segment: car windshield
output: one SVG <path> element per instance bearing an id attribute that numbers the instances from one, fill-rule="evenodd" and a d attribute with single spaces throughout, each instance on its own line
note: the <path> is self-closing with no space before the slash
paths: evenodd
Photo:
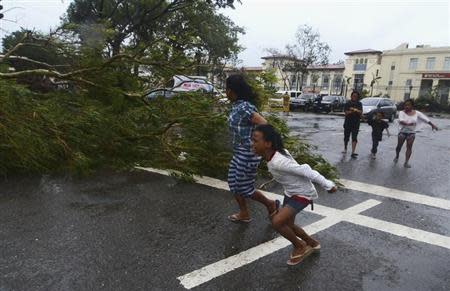
<path id="1" fill-rule="evenodd" d="M 314 95 L 310 94 L 304 94 L 300 96 L 300 98 L 308 100 L 309 99 L 313 99 L 314 97 Z"/>
<path id="2" fill-rule="evenodd" d="M 337 98 L 334 96 L 327 96 L 323 97 L 322 101 L 333 101 Z"/>
<path id="3" fill-rule="evenodd" d="M 362 99 L 361 102 L 363 105 L 364 106 L 377 106 L 377 105 L 379 101 L 379 99 L 373 98 L 364 98 L 366 99 Z"/>

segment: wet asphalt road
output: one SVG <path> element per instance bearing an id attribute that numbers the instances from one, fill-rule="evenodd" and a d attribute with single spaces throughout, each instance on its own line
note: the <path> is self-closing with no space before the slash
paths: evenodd
<path id="1" fill-rule="evenodd" d="M 64 177 L 22 177 L 0 182 L 0 290 L 184 290 L 177 277 L 259 245 L 278 236 L 269 226 L 263 206 L 250 203 L 254 220 L 247 226 L 229 223 L 225 217 L 236 210 L 235 202 L 227 191 L 196 184 L 186 184 L 169 177 L 137 170 L 130 173 L 104 173 L 82 180 Z M 316 234 L 323 248 L 320 254 L 309 257 L 299 266 L 290 269 L 285 263 L 291 248 L 284 248 L 247 265 L 198 286 L 196 290 L 450 290 L 450 250 L 347 222 L 341 222 Z M 341 154 L 343 134 L 342 126 L 343 118 L 335 116 L 293 113 L 287 119 L 295 134 L 317 146 L 317 151 L 338 167 L 343 178 L 412 192 L 450 200 L 450 120 L 442 119 L 433 120 L 443 130 L 436 133 L 427 130 L 417 136 L 410 170 L 392 163 L 395 141 L 394 137 L 384 139 L 379 148 L 379 156 L 375 161 L 369 160 L 370 132 L 366 124 L 361 126 L 358 160 Z M 379 200 L 381 204 L 362 212 L 367 216 L 450 237 L 450 211 L 442 209 L 350 190 L 341 190 L 334 195 L 319 191 L 318 204 L 339 209 L 345 209 L 370 199 Z M 322 219 L 318 214 L 303 212 L 297 218 L 297 224 L 306 225 Z M 282 193 L 279 185 L 271 184 L 268 190 L 277 193 Z"/>

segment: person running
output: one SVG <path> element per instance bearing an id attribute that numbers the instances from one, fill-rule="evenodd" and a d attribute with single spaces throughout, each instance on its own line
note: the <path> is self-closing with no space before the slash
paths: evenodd
<path id="1" fill-rule="evenodd" d="M 268 210 L 269 216 L 275 213 L 279 205 L 279 201 L 271 200 L 267 198 L 259 191 L 255 189 L 255 182 L 257 171 L 261 158 L 255 155 L 251 149 L 251 136 L 255 125 L 267 123 L 263 116 L 258 113 L 254 103 L 256 97 L 251 88 L 247 83 L 242 75 L 230 75 L 226 80 L 226 94 L 232 105 L 228 120 L 229 127 L 232 135 L 233 143 L 233 156 L 229 165 L 228 178 L 228 182 L 230 190 L 234 195 L 239 207 L 239 212 L 228 216 L 228 219 L 234 222 L 243 222 L 247 223 L 251 221 L 250 215 L 245 198 L 250 198 L 264 204 Z"/>
<path id="2" fill-rule="evenodd" d="M 372 155 L 372 159 L 376 159 L 377 149 L 378 146 L 380 141 L 382 141 L 382 134 L 385 129 L 389 138 L 390 134 L 388 128 L 389 126 L 387 122 L 383 120 L 385 114 L 381 111 L 377 111 L 374 113 L 374 117 L 371 115 L 368 120 L 368 125 L 372 127 L 372 147 L 371 151 Z"/>
<path id="3" fill-rule="evenodd" d="M 359 100 L 360 96 L 359 92 L 353 91 L 351 95 L 351 100 L 347 102 L 344 106 L 345 117 L 344 126 L 344 149 L 343 153 L 346 154 L 347 152 L 347 148 L 351 133 L 352 141 L 352 152 L 351 157 L 355 158 L 359 155 L 354 151 L 356 150 L 357 140 L 360 125 L 360 121 L 362 114 L 362 104 Z"/>
<path id="4" fill-rule="evenodd" d="M 289 265 L 295 265 L 299 263 L 308 255 L 314 251 L 320 250 L 320 243 L 307 234 L 302 228 L 295 224 L 295 216 L 316 198 L 318 198 L 317 192 L 312 182 L 319 184 L 331 193 L 337 190 L 335 184 L 325 178 L 306 164 L 299 165 L 296 161 L 284 147 L 282 139 L 279 133 L 270 124 L 263 124 L 256 127 L 253 133 L 252 140 L 253 141 L 252 148 L 255 153 L 264 158 L 267 162 L 267 166 L 274 179 L 282 185 L 284 189 L 284 196 L 283 205 L 271 218 L 273 228 L 284 237 L 290 241 L 294 248 L 287 263 Z"/>
<path id="5" fill-rule="evenodd" d="M 404 167 L 407 168 L 411 168 L 409 161 L 412 154 L 412 149 L 415 139 L 416 130 L 420 129 L 422 124 L 429 124 L 432 128 L 432 130 L 438 130 L 437 126 L 432 123 L 425 114 L 421 113 L 420 111 L 414 110 L 414 102 L 411 98 L 404 101 L 404 110 L 399 112 L 399 128 L 398 141 L 396 149 L 396 155 L 393 162 L 397 163 L 398 161 L 400 152 L 405 141 L 406 141 L 406 149 Z"/>

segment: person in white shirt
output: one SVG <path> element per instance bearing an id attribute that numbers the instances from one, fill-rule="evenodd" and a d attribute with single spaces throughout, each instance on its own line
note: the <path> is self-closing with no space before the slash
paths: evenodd
<path id="1" fill-rule="evenodd" d="M 399 112 L 399 128 L 398 141 L 396 149 L 396 155 L 393 162 L 397 163 L 398 161 L 400 152 L 405 141 L 407 142 L 406 149 L 404 168 L 411 168 L 409 161 L 412 154 L 412 149 L 415 139 L 416 130 L 420 129 L 421 125 L 425 124 L 429 124 L 432 128 L 432 130 L 438 130 L 437 126 L 432 123 L 428 118 L 428 117 L 419 111 L 414 110 L 414 102 L 411 98 L 404 101 L 404 110 Z"/>
<path id="2" fill-rule="evenodd" d="M 299 263 L 308 255 L 315 251 L 320 250 L 320 243 L 311 237 L 300 227 L 294 224 L 296 215 L 316 198 L 318 198 L 317 192 L 312 182 L 317 183 L 331 193 L 337 190 L 335 184 L 325 178 L 306 164 L 299 165 L 284 147 L 282 139 L 279 133 L 270 124 L 263 124 L 256 127 L 253 132 L 252 137 L 252 150 L 258 155 L 263 157 L 267 162 L 268 169 L 274 179 L 284 187 L 284 199 L 282 207 L 271 218 L 273 228 L 292 243 L 294 248 L 287 263 L 289 265 L 295 265 Z"/>

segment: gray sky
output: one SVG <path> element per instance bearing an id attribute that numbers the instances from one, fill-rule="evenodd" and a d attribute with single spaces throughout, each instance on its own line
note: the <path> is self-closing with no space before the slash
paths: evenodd
<path id="1" fill-rule="evenodd" d="M 286 44 L 295 42 L 294 36 L 298 26 L 302 24 L 307 24 L 312 26 L 321 33 L 321 39 L 329 44 L 333 50 L 329 61 L 336 61 L 344 58 L 343 53 L 347 51 L 369 48 L 382 50 L 394 48 L 403 42 L 408 42 L 412 46 L 419 44 L 429 44 L 435 46 L 450 46 L 450 5 L 448 0 L 427 1 L 423 0 L 381 0 L 377 1 L 365 0 L 242 0 L 242 4 L 236 4 L 236 10 L 227 9 L 222 11 L 236 23 L 246 29 L 246 34 L 242 36 L 240 42 L 247 49 L 239 55 L 245 66 L 257 66 L 261 64 L 261 57 L 266 54 L 265 49 L 270 48 L 283 49 Z M 9 32 L 15 31 L 21 27 L 30 28 L 47 31 L 59 23 L 59 18 L 65 11 L 71 0 L 1 0 L 5 10 L 11 7 L 22 7 L 5 13 L 5 19 L 17 21 L 15 24 L 0 19 L 0 28 Z M 0 30 L 0 38 L 7 34 Z"/>

